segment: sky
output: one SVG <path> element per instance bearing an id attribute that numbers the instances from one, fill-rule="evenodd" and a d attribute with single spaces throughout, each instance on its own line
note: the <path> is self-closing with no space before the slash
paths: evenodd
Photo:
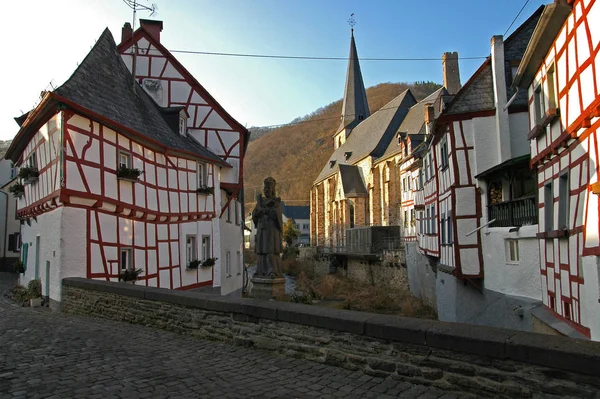
<path id="1" fill-rule="evenodd" d="M 360 61 L 366 88 L 384 82 L 442 81 L 441 54 L 447 51 L 457 51 L 460 57 L 489 56 L 491 36 L 505 32 L 521 8 L 527 4 L 508 33 L 523 23 L 539 6 L 551 0 L 217 0 L 138 0 L 145 5 L 157 4 L 158 12 L 150 18 L 148 12 L 138 12 L 138 17 L 164 21 L 161 43 L 171 50 L 324 57 L 348 57 L 350 34 L 348 21 L 352 12 L 356 22 L 354 34 L 359 58 L 436 58 L 432 61 Z M 118 44 L 124 22 L 132 22 L 132 10 L 121 0 L 30 0 L 6 2 L 3 6 L 3 20 L 0 26 L 4 59 L 0 67 L 4 80 L 0 104 L 0 140 L 12 139 L 19 129 L 13 118 L 33 108 L 39 100 L 40 93 L 64 83 L 89 51 L 105 28 L 109 28 Z M 232 116 L 247 127 L 284 124 L 341 98 L 343 94 L 347 60 L 297 60 L 232 57 L 175 53 L 176 57 Z M 461 81 L 465 82 L 484 60 L 462 59 L 460 63 Z"/>

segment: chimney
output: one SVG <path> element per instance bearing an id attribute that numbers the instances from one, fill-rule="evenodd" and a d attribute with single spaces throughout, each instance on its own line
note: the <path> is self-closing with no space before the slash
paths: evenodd
<path id="1" fill-rule="evenodd" d="M 424 120 L 426 127 L 426 134 L 430 134 L 432 130 L 435 117 L 434 110 L 434 105 L 430 103 L 426 104 L 425 105 Z"/>
<path id="2" fill-rule="evenodd" d="M 144 29 L 153 37 L 160 43 L 160 34 L 163 29 L 163 22 L 161 21 L 150 20 L 144 19 L 140 19 L 140 23 L 142 28 Z"/>
<path id="3" fill-rule="evenodd" d="M 450 95 L 455 95 L 459 91 L 461 87 L 459 70 L 458 57 L 458 52 L 445 52 L 442 56 L 443 74 L 444 86 Z"/>
<path id="4" fill-rule="evenodd" d="M 131 24 L 128 22 L 127 22 L 123 25 L 122 30 L 122 34 L 121 43 L 131 40 L 133 32 Z"/>
<path id="5" fill-rule="evenodd" d="M 498 149 L 496 162 L 501 163 L 511 158 L 511 142 L 508 111 L 504 111 L 507 101 L 507 91 L 505 73 L 505 60 L 503 35 L 494 35 L 491 40 L 491 62 L 496 114 L 497 148 Z"/>

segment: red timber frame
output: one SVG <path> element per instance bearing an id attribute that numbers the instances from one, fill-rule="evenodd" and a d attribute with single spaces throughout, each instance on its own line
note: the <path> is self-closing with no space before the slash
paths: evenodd
<path id="1" fill-rule="evenodd" d="M 141 85 L 145 79 L 159 80 L 166 83 L 167 107 L 184 106 L 189 114 L 188 126 L 190 134 L 201 143 L 230 164 L 239 166 L 235 182 L 222 182 L 220 186 L 228 191 L 227 200 L 218 216 L 221 216 L 234 198 L 238 198 L 243 185 L 243 161 L 249 135 L 247 130 L 227 113 L 182 64 L 157 40 L 153 34 L 143 26 L 134 32 L 131 38 L 119 44 L 118 49 L 125 61 L 131 57 L 134 42 L 137 48 L 136 59 L 136 78 Z M 174 98 L 174 90 L 185 90 L 187 94 L 180 98 Z M 147 61 L 147 70 L 141 70 L 142 60 Z"/>
<path id="2" fill-rule="evenodd" d="M 432 205 L 434 205 L 435 212 L 435 217 L 433 220 L 433 224 L 435 227 L 435 234 L 424 234 L 421 232 L 417 239 L 419 248 L 423 254 L 439 258 L 440 254 L 439 248 L 439 223 L 438 225 L 439 215 L 438 188 L 438 177 L 437 173 L 438 169 L 437 158 L 435 155 L 435 146 L 432 144 L 424 155 L 425 159 L 431 152 L 431 162 L 433 162 L 433 173 L 428 180 L 423 182 L 423 193 L 425 210 Z M 427 211 L 423 210 L 423 215 L 425 215 Z"/>
<path id="3" fill-rule="evenodd" d="M 582 290 L 586 283 L 581 273 L 584 256 L 600 256 L 598 217 L 600 210 L 598 198 L 591 191 L 592 176 L 600 177 L 600 161 L 598 134 L 600 127 L 600 102 L 597 60 L 600 54 L 600 43 L 597 38 L 595 44 L 589 29 L 592 24 L 598 25 L 600 21 L 590 21 L 587 16 L 592 7 L 600 8 L 600 0 L 581 1 L 574 0 L 571 14 L 564 23 L 561 31 L 550 48 L 537 74 L 539 78 L 530 88 L 530 129 L 536 133 L 530 135 L 532 155 L 531 166 L 537 170 L 538 176 L 540 223 L 539 241 L 544 304 L 559 317 L 590 338 L 590 330 L 584 323 L 581 312 Z M 535 89 L 539 83 L 548 87 L 547 70 L 554 66 L 557 112 L 560 116 L 546 126 L 536 125 L 534 103 Z M 559 201 L 559 178 L 567 172 L 568 192 L 567 230 L 549 230 L 540 221 L 545 220 L 545 207 L 544 188 L 547 184 L 552 183 L 553 220 Z M 598 284 L 595 280 L 589 284 Z M 558 223 L 554 220 L 554 228 Z"/>

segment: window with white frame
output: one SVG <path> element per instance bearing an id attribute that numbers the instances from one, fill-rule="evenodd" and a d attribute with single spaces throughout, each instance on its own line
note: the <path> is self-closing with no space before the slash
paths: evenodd
<path id="1" fill-rule="evenodd" d="M 211 257 L 211 241 L 210 236 L 202 236 L 202 260 L 205 260 Z"/>
<path id="2" fill-rule="evenodd" d="M 422 183 L 428 181 L 429 179 L 429 165 L 428 167 L 429 157 L 427 156 L 425 156 L 423 160 L 423 165 L 424 179 Z"/>
<path id="3" fill-rule="evenodd" d="M 17 168 L 15 166 L 14 162 L 11 161 L 10 178 L 11 180 L 17 176 Z"/>
<path id="4" fill-rule="evenodd" d="M 132 248 L 121 248 L 120 251 L 120 257 L 119 264 L 121 272 L 124 272 L 125 270 L 129 270 L 133 269 L 132 252 Z"/>
<path id="5" fill-rule="evenodd" d="M 409 214 L 408 210 L 405 210 L 404 213 L 404 226 L 407 227 L 409 226 L 409 221 L 408 216 L 409 218 Z"/>
<path id="6" fill-rule="evenodd" d="M 242 269 L 242 260 L 241 251 L 237 251 L 236 262 L 236 273 L 237 275 L 241 275 Z"/>
<path id="7" fill-rule="evenodd" d="M 430 209 L 428 206 L 426 209 L 426 216 L 425 220 L 426 220 L 425 226 L 425 230 L 424 232 L 425 234 L 429 234 L 430 232 Z"/>
<path id="8" fill-rule="evenodd" d="M 231 277 L 231 253 L 230 251 L 226 251 L 225 264 L 225 269 L 226 275 L 227 277 Z"/>
<path id="9" fill-rule="evenodd" d="M 429 162 L 428 161 L 429 169 L 429 177 L 430 179 L 434 177 L 434 173 L 433 156 L 431 150 L 428 154 Z"/>
<path id="10" fill-rule="evenodd" d="M 196 235 L 187 235 L 186 238 L 186 266 L 189 266 L 190 262 L 197 260 L 196 247 L 197 249 L 196 240 Z"/>
<path id="11" fill-rule="evenodd" d="M 185 136 L 187 132 L 187 119 L 183 112 L 180 114 L 179 123 L 179 131 L 180 135 Z"/>
<path id="12" fill-rule="evenodd" d="M 446 221 L 447 229 L 447 244 L 453 244 L 453 230 L 452 217 L 450 211 L 449 211 L 447 215 L 447 223 Z"/>
<path id="13" fill-rule="evenodd" d="M 444 136 L 442 140 L 441 141 L 440 147 L 440 151 L 441 169 L 444 170 L 448 167 L 448 149 L 447 136 Z"/>
<path id="14" fill-rule="evenodd" d="M 441 244 L 443 245 L 447 244 L 446 239 L 446 220 L 445 213 L 442 213 L 441 216 Z"/>
<path id="15" fill-rule="evenodd" d="M 119 155 L 119 168 L 131 168 L 131 154 L 128 153 L 120 150 Z"/>
<path id="16" fill-rule="evenodd" d="M 205 186 L 207 186 L 206 165 L 206 164 L 199 162 L 197 164 L 197 172 L 198 188 Z"/>
<path id="17" fill-rule="evenodd" d="M 431 234 L 436 234 L 437 230 L 435 215 L 436 215 L 436 209 L 434 204 L 431 208 L 431 220 L 432 218 L 431 227 Z"/>
<path id="18" fill-rule="evenodd" d="M 547 87 L 548 107 L 549 109 L 557 107 L 557 103 L 555 85 L 555 67 L 553 63 L 548 69 L 546 77 Z"/>
<path id="19" fill-rule="evenodd" d="M 513 264 L 518 264 L 519 262 L 519 249 L 518 240 L 514 239 L 507 239 L 505 240 L 506 248 L 506 263 Z"/>
<path id="20" fill-rule="evenodd" d="M 534 90 L 534 109 L 535 121 L 536 125 L 541 123 L 545 116 L 545 103 L 543 85 L 541 82 Z"/>
<path id="21" fill-rule="evenodd" d="M 553 188 L 552 182 L 550 182 L 544 186 L 544 212 L 545 230 L 546 232 L 554 230 L 554 223 L 553 225 L 554 214 Z"/>

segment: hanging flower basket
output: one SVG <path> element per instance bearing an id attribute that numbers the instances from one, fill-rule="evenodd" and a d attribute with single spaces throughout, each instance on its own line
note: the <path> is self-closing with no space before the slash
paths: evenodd
<path id="1" fill-rule="evenodd" d="M 9 187 L 8 191 L 15 197 L 17 198 L 21 198 L 23 196 L 24 192 L 24 185 L 21 183 L 18 182 Z"/>
<path id="2" fill-rule="evenodd" d="M 190 262 L 187 268 L 190 269 L 198 269 L 198 268 L 202 263 L 202 261 L 198 260 L 194 260 Z"/>
<path id="3" fill-rule="evenodd" d="M 600 195 L 600 182 L 596 182 L 596 183 L 591 184 L 592 193 Z"/>
<path id="4" fill-rule="evenodd" d="M 200 194 L 210 195 L 214 194 L 214 187 L 209 187 L 205 185 L 201 186 L 195 191 Z"/>
<path id="5" fill-rule="evenodd" d="M 19 169 L 18 177 L 23 180 L 26 184 L 32 183 L 38 180 L 39 175 L 39 171 L 36 167 L 28 166 L 24 166 Z"/>
<path id="6" fill-rule="evenodd" d="M 201 267 L 204 268 L 208 268 L 214 266 L 216 262 L 217 259 L 218 261 L 218 258 L 207 258 L 207 259 L 203 261 Z"/>
<path id="7" fill-rule="evenodd" d="M 117 178 L 120 180 L 127 180 L 133 182 L 137 182 L 139 177 L 142 173 L 143 172 L 136 168 L 130 168 L 123 166 L 121 166 L 117 171 Z"/>
<path id="8" fill-rule="evenodd" d="M 140 275 L 143 273 L 143 269 L 139 268 L 140 269 L 127 269 L 120 274 L 119 275 L 119 281 L 129 282 L 138 280 Z"/>

